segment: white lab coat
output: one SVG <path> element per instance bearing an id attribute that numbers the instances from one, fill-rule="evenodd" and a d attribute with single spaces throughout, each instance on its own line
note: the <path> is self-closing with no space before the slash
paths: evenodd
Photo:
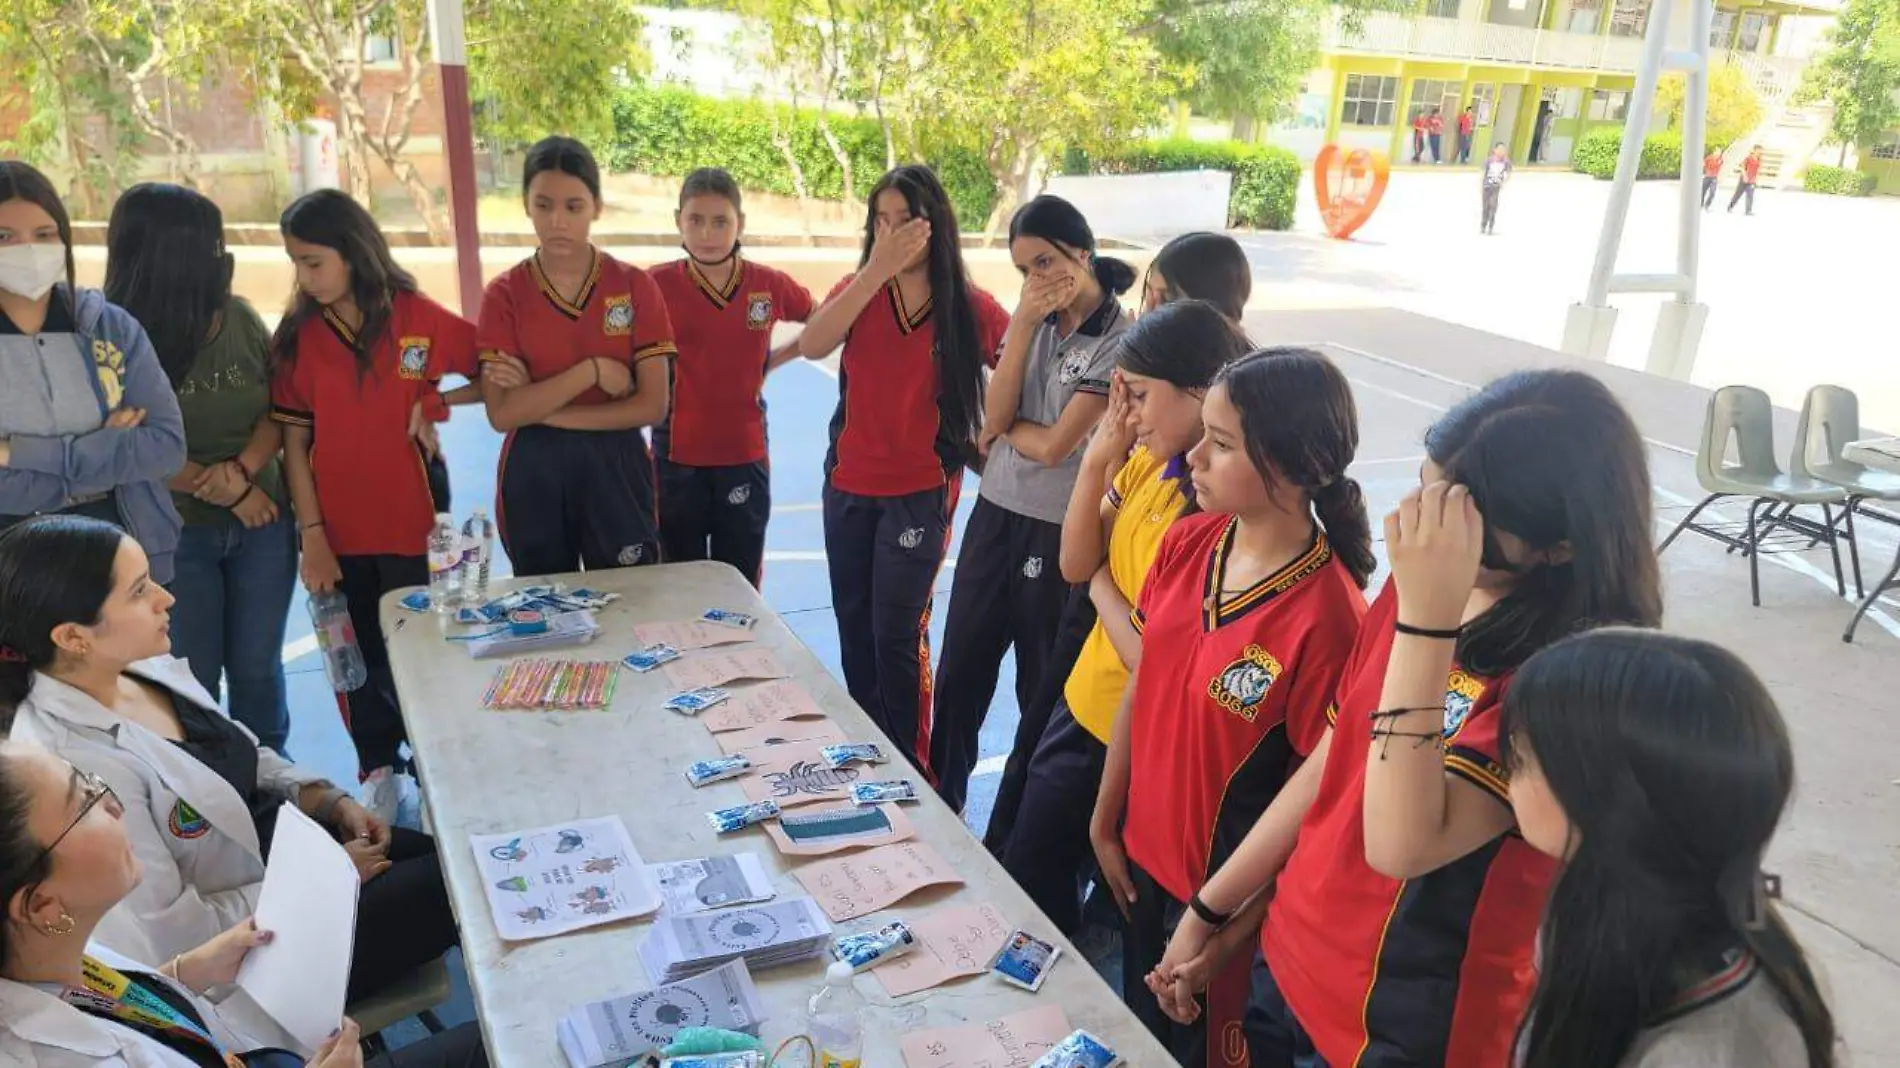
<path id="1" fill-rule="evenodd" d="M 0 1065 L 28 1068 L 195 1068 L 191 1061 L 133 1029 L 78 1011 L 53 993 L 31 985 L 0 979 Z M 172 987 L 189 996 L 219 1042 L 230 1052 L 243 1052 L 272 1047 L 301 1052 L 260 1013 L 253 1019 L 240 1019 L 171 982 Z M 156 974 L 156 968 L 130 960 L 96 943 L 88 946 L 89 953 L 110 967 Z"/>
<path id="2" fill-rule="evenodd" d="M 34 742 L 109 783 L 123 804 L 126 829 L 143 868 L 142 882 L 98 925 L 97 938 L 139 960 L 164 962 L 254 915 L 265 867 L 253 819 L 240 794 L 222 777 L 175 744 L 105 708 L 81 690 L 39 673 L 25 702 L 17 710 L 10 737 Z M 211 711 L 219 706 L 193 677 L 185 661 L 166 655 L 132 664 L 131 672 Z M 294 802 L 300 788 L 323 778 L 298 768 L 270 749 L 259 747 L 259 790 Z"/>

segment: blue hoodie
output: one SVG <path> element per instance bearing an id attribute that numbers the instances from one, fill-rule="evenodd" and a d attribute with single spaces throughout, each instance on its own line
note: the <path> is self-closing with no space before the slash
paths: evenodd
<path id="1" fill-rule="evenodd" d="M 160 583 L 170 581 L 182 524 L 166 484 L 186 461 L 186 441 L 182 416 L 169 381 L 142 326 L 128 312 L 108 302 L 100 291 L 89 289 L 60 288 L 71 300 L 78 350 L 91 358 L 88 376 L 103 418 L 122 406 L 144 409 L 144 423 L 133 428 L 102 428 L 85 434 L 52 436 L 16 435 L 9 437 L 11 457 L 0 471 L 0 515 L 24 515 L 61 510 L 72 497 L 115 491 L 122 526 L 137 539 L 149 558 L 153 578 Z M 0 427 L 6 425 L 8 398 L 0 397 Z"/>

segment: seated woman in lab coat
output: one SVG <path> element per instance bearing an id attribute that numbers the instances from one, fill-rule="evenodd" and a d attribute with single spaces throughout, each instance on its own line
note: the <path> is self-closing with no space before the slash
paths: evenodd
<path id="1" fill-rule="evenodd" d="M 372 994 L 447 951 L 458 938 L 433 840 L 419 833 L 386 827 L 343 791 L 261 746 L 247 729 L 222 714 L 182 660 L 171 657 L 167 620 L 173 598 L 153 580 L 141 545 L 111 524 L 85 517 L 44 515 L 0 533 L 0 732 L 41 745 L 110 784 L 126 808 L 126 827 L 145 872 L 143 880 L 105 920 L 101 940 L 138 960 L 166 961 L 239 924 L 254 913 L 279 807 L 288 802 L 338 834 L 363 876 L 349 998 Z"/>
<path id="2" fill-rule="evenodd" d="M 127 830 L 126 812 L 110 785 L 36 746 L 8 741 L 0 752 L 0 1064 L 30 1068 L 361 1068 L 364 1064 L 357 1026 L 348 1020 L 309 1059 L 282 1047 L 291 1041 L 265 1019 L 254 1032 L 200 996 L 207 990 L 233 982 L 247 953 L 270 939 L 248 919 L 155 969 L 91 941 L 102 918 L 139 886 L 141 864 Z M 370 1062 L 378 1068 L 482 1068 L 487 1064 L 476 1025 L 466 1024 Z"/>

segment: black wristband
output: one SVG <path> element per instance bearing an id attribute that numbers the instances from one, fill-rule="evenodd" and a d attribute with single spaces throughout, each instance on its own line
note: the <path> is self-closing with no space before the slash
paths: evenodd
<path id="1" fill-rule="evenodd" d="M 1215 911 L 1205 903 L 1198 892 L 1191 896 L 1188 903 L 1189 907 L 1202 921 L 1215 928 L 1224 927 L 1232 918 L 1232 913 L 1220 913 Z"/>
<path id="2" fill-rule="evenodd" d="M 1403 635 L 1439 640 L 1456 640 L 1461 637 L 1462 628 L 1440 629 L 1423 628 L 1410 625 L 1398 620 L 1394 625 L 1396 633 Z"/>

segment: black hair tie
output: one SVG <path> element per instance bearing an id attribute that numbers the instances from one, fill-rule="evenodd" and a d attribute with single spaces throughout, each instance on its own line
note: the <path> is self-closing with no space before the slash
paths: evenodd
<path id="1" fill-rule="evenodd" d="M 1449 640 L 1454 641 L 1460 638 L 1462 634 L 1462 628 L 1438 629 L 1417 627 L 1400 621 L 1395 621 L 1394 626 L 1396 633 L 1405 635 L 1437 640 Z"/>

